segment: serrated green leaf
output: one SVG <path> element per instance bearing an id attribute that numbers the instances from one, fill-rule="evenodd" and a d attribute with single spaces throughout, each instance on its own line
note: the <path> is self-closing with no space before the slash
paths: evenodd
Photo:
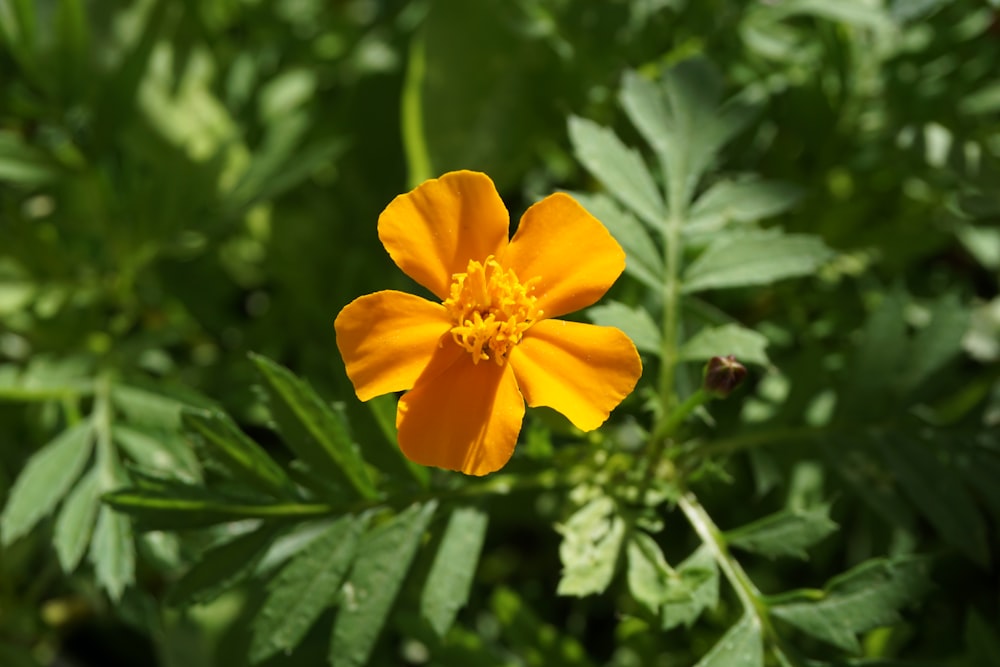
<path id="1" fill-rule="evenodd" d="M 78 481 L 73 491 L 67 496 L 58 514 L 54 530 L 53 541 L 63 572 L 68 574 L 74 571 L 78 565 L 90 542 L 99 506 L 100 489 L 99 484 L 99 476 L 96 469 L 92 469 Z"/>
<path id="2" fill-rule="evenodd" d="M 262 450 L 260 446 L 244 434 L 223 412 L 197 412 L 189 410 L 182 415 L 183 423 L 190 429 L 199 434 L 212 446 L 213 452 L 220 456 L 241 479 L 264 493 L 280 498 L 293 498 L 297 496 L 295 486 L 278 464 Z"/>
<path id="3" fill-rule="evenodd" d="M 187 404 L 173 397 L 143 388 L 124 384 L 116 383 L 112 385 L 111 394 L 112 402 L 130 421 L 173 430 L 179 429 L 181 425 L 181 414 Z"/>
<path id="4" fill-rule="evenodd" d="M 608 301 L 600 305 L 590 308 L 586 313 L 588 318 L 595 324 L 602 326 L 611 326 L 619 329 L 629 336 L 639 351 L 659 356 L 661 349 L 661 343 L 659 330 L 647 311 L 640 307 L 633 308 L 616 301 Z"/>
<path id="5" fill-rule="evenodd" d="M 83 421 L 62 432 L 30 458 L 11 489 L 8 501 L 0 518 L 0 527 L 3 533 L 3 544 L 7 545 L 33 528 L 35 524 L 52 511 L 79 476 L 91 455 L 94 444 L 91 421 Z"/>
<path id="6" fill-rule="evenodd" d="M 475 507 L 459 507 L 451 515 L 439 548 L 436 554 L 421 595 L 421 613 L 439 637 L 444 637 L 453 623 L 458 612 L 466 603 L 485 538 L 489 515 Z"/>
<path id="7" fill-rule="evenodd" d="M 416 503 L 389 521 L 376 527 L 362 538 L 358 551 L 365 556 L 356 562 L 344 587 L 342 602 L 336 618 L 329 654 L 330 663 L 335 667 L 360 667 L 366 663 L 406 576 L 427 525 L 438 504 L 433 501 L 422 505 Z"/>
<path id="8" fill-rule="evenodd" d="M 704 361 L 716 356 L 734 355 L 741 363 L 752 363 L 766 366 L 771 363 L 766 353 L 768 340 L 764 335 L 735 323 L 731 323 L 719 326 L 704 328 L 695 334 L 682 345 L 678 353 L 679 359 L 686 361 Z"/>
<path id="9" fill-rule="evenodd" d="M 724 635 L 702 659 L 697 663 L 696 667 L 764 667 L 762 630 L 759 621 L 752 615 L 746 614 L 733 626 Z"/>
<path id="10" fill-rule="evenodd" d="M 905 557 L 896 559 L 876 559 L 868 561 L 831 580 L 818 600 L 809 602 L 795 602 L 772 606 L 771 615 L 785 621 L 812 636 L 847 651 L 858 652 L 860 647 L 855 635 L 877 627 L 895 624 L 899 621 L 898 609 L 923 595 L 929 584 L 928 576 L 929 564 L 926 559 L 918 557 Z"/>
<path id="11" fill-rule="evenodd" d="M 569 119 L 569 134 L 576 155 L 581 164 L 605 186 L 610 194 L 642 218 L 654 229 L 661 230 L 666 213 L 661 194 L 640 155 L 625 145 L 612 130 L 601 126 L 592 121 L 574 116 Z"/>
<path id="12" fill-rule="evenodd" d="M 618 242 L 626 254 L 626 263 L 625 272 L 649 287 L 659 291 L 662 287 L 664 271 L 663 260 L 657 246 L 643 225 L 631 214 L 621 209 L 612 199 L 602 194 L 589 194 L 573 192 L 572 195 L 587 211 L 601 222 Z"/>
<path id="13" fill-rule="evenodd" d="M 691 207 L 687 221 L 682 230 L 686 234 L 703 234 L 720 230 L 731 222 L 741 223 L 758 221 L 781 213 L 793 207 L 801 198 L 801 189 L 786 183 L 753 179 L 737 181 L 726 180 L 716 183 L 702 194 Z"/>
<path id="14" fill-rule="evenodd" d="M 894 477 L 912 502 L 924 515 L 947 542 L 961 550 L 969 558 L 985 566 L 989 563 L 990 555 L 986 524 L 981 512 L 955 469 L 943 462 L 943 454 L 933 442 L 910 439 L 901 433 L 876 440 L 876 444 Z"/>
<path id="15" fill-rule="evenodd" d="M 838 525 L 829 518 L 829 505 L 821 505 L 813 508 L 798 510 L 783 510 L 724 534 L 730 546 L 736 547 L 772 558 L 787 556 L 803 559 L 808 557 L 805 550 L 837 530 Z"/>
<path id="16" fill-rule="evenodd" d="M 718 603 L 719 593 L 719 576 L 716 561 L 707 546 L 702 545 L 677 567 L 676 573 L 680 578 L 669 578 L 667 594 L 661 608 L 661 628 L 666 631 L 682 624 L 689 628 L 704 611 L 715 608 Z"/>
<path id="17" fill-rule="evenodd" d="M 281 651 L 289 652 L 296 647 L 324 609 L 333 605 L 344 578 L 358 551 L 359 539 L 367 524 L 367 520 L 349 515 L 338 519 L 320 536 L 306 548 L 294 557 L 268 585 L 269 594 L 254 621 L 249 655 L 251 663 L 258 663 Z"/>
<path id="18" fill-rule="evenodd" d="M 191 567 L 171 587 L 166 600 L 167 604 L 185 606 L 210 602 L 227 590 L 250 577 L 279 532 L 275 525 L 266 524 L 209 549 L 201 554 Z"/>
<path id="19" fill-rule="evenodd" d="M 643 532 L 635 532 L 631 537 L 626 548 L 627 560 L 627 581 L 630 592 L 634 599 L 644 605 L 651 613 L 659 615 L 660 607 L 668 596 L 668 581 L 673 574 L 659 546 L 651 536 Z"/>
<path id="20" fill-rule="evenodd" d="M 135 549 L 129 518 L 114 511 L 111 507 L 103 506 L 99 511 L 97 522 L 90 545 L 89 558 L 94 567 L 96 579 L 114 601 L 120 600 L 125 588 L 134 582 L 135 566 Z"/>
<path id="21" fill-rule="evenodd" d="M 768 230 L 729 235 L 716 239 L 684 271 L 682 291 L 690 293 L 704 290 L 769 284 L 783 279 L 811 274 L 832 256 L 830 249 L 817 237 L 805 235 L 786 235 Z"/>
<path id="22" fill-rule="evenodd" d="M 260 355 L 250 355 L 253 361 L 267 382 L 273 412 L 286 443 L 302 461 L 311 466 L 314 473 L 346 481 L 364 498 L 373 499 L 377 493 L 355 444 L 351 440 L 343 417 L 323 402 L 309 384 L 293 375 L 289 370 Z"/>
<path id="23" fill-rule="evenodd" d="M 575 512 L 565 524 L 557 525 L 556 529 L 563 537 L 559 551 L 563 568 L 557 591 L 559 595 L 583 596 L 602 593 L 609 585 L 614 574 L 626 529 L 625 521 L 618 513 L 614 502 L 605 495 L 592 500 Z"/>

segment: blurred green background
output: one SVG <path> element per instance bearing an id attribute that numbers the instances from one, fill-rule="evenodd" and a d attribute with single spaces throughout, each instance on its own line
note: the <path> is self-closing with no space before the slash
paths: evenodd
<path id="1" fill-rule="evenodd" d="M 30 456 L 52 438 L 63 410 L 79 410 L 104 372 L 160 397 L 210 397 L 264 443 L 272 441 L 248 352 L 266 354 L 308 379 L 323 397 L 343 402 L 359 442 L 381 436 L 373 413 L 356 401 L 337 352 L 332 323 L 342 306 L 363 293 L 412 286 L 392 264 L 375 236 L 377 215 L 392 197 L 429 178 L 459 167 L 490 173 L 515 219 L 530 203 L 556 189 L 592 190 L 596 184 L 576 162 L 566 126 L 571 114 L 614 127 L 629 145 L 640 143 L 618 106 L 617 91 L 626 69 L 654 76 L 677 62 L 701 55 L 718 69 L 727 90 L 756 108 L 754 119 L 717 160 L 721 173 L 754 172 L 797 188 L 801 203 L 779 219 L 785 230 L 819 235 L 839 255 L 813 280 L 713 293 L 699 306 L 724 310 L 769 337 L 772 365 L 716 417 L 734 430 L 774 419 L 793 423 L 880 375 L 879 354 L 858 366 L 849 364 L 867 318 L 887 301 L 899 304 L 899 327 L 886 334 L 890 349 L 942 309 L 955 314 L 954 350 L 913 348 L 912 366 L 936 354 L 950 361 L 930 391 L 901 407 L 877 390 L 865 410 L 924 415 L 951 437 L 994 447 L 1000 416 L 1000 300 L 1000 6 L 988 0 L 413 0 L 139 0 L 0 0 L 0 499 L 5 497 Z M 0 665 L 238 665 L 245 659 L 246 592 L 191 613 L 157 611 L 157 602 L 185 560 L 147 533 L 138 544 L 137 585 L 117 604 L 103 596 L 108 583 L 87 561 L 67 575 L 54 552 L 51 521 L 0 548 Z M 944 554 L 933 592 L 902 636 L 868 639 L 906 645 L 903 657 L 956 666 L 1000 664 L 1000 583 L 997 568 L 1000 462 L 988 457 L 967 492 L 976 515 L 948 514 L 955 486 L 928 468 L 926 495 L 895 488 L 890 466 L 885 497 L 866 504 L 856 486 L 834 481 L 841 533 L 809 563 L 753 562 L 762 588 L 815 584 L 870 555 L 904 549 L 899 540 Z M 691 664 L 707 642 L 697 628 L 663 644 L 629 633 L 612 595 L 570 601 L 553 595 L 559 570 L 555 499 L 527 492 L 497 505 L 464 627 L 500 645 L 496 664 Z M 795 454 L 780 448 L 773 457 L 733 458 L 705 493 L 717 523 L 731 527 L 781 505 Z M 427 647 L 407 640 L 405 613 L 375 664 L 424 664 Z M 921 517 L 904 536 L 886 533 L 887 518 L 912 503 Z M 320 664 L 325 640 L 321 635 L 295 655 L 265 664 Z M 614 289 L 621 300 L 643 303 L 643 287 L 626 276 Z M 460 642 L 433 654 L 434 664 L 465 664 Z M 546 416 L 531 415 L 527 433 L 544 429 Z M 692 545 L 688 536 L 675 545 L 671 558 Z M 138 445 L 129 457 L 160 456 Z"/>

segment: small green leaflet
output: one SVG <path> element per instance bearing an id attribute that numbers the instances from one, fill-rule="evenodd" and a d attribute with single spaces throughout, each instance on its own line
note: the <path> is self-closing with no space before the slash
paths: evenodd
<path id="1" fill-rule="evenodd" d="M 659 356 L 661 348 L 660 332 L 647 311 L 640 307 L 633 308 L 622 303 L 614 301 L 608 301 L 600 305 L 590 308 L 586 313 L 588 318 L 595 324 L 602 326 L 611 326 L 616 327 L 628 335 L 639 351 Z"/>
<path id="2" fill-rule="evenodd" d="M 104 506 L 100 509 L 90 548 L 89 557 L 94 566 L 97 580 L 113 600 L 118 601 L 128 585 L 134 582 L 135 566 L 135 549 L 129 517 L 115 512 L 110 506 Z"/>
<path id="3" fill-rule="evenodd" d="M 219 456 L 247 483 L 261 491 L 278 498 L 297 498 L 296 488 L 282 468 L 256 443 L 244 434 L 224 413 L 184 411 L 182 418 L 185 426 L 202 436 L 213 447 L 213 452 Z"/>
<path id="4" fill-rule="evenodd" d="M 253 633 L 249 655 L 251 663 L 258 663 L 281 651 L 289 652 L 296 647 L 324 609 L 333 605 L 344 578 L 358 551 L 359 539 L 367 524 L 367 519 L 348 515 L 337 520 L 318 538 L 293 558 L 268 585 L 269 594 L 253 623 Z"/>
<path id="5" fill-rule="evenodd" d="M 577 158 L 586 169 L 604 184 L 610 194 L 637 214 L 654 229 L 661 229 L 665 215 L 663 200 L 654 180 L 638 152 L 627 147 L 612 130 L 601 126 L 589 120 L 573 116 L 568 123 L 570 138 Z"/>
<path id="6" fill-rule="evenodd" d="M 89 420 L 78 423 L 62 432 L 30 458 L 14 484 L 0 520 L 3 544 L 9 544 L 29 531 L 59 503 L 79 476 L 91 455 L 93 449 L 92 424 Z"/>
<path id="7" fill-rule="evenodd" d="M 698 198 L 691 208 L 688 220 L 681 231 L 686 234 L 702 234 L 714 232 L 723 229 L 729 222 L 744 223 L 755 222 L 781 213 L 793 207 L 801 197 L 801 190 L 790 184 L 754 179 L 738 180 L 725 180 L 715 183 Z"/>
<path id="8" fill-rule="evenodd" d="M 740 621 L 730 628 L 726 633 L 698 663 L 695 667 L 764 667 L 762 633 L 759 620 L 754 616 L 748 613 L 742 617 Z"/>
<path id="9" fill-rule="evenodd" d="M 360 667 L 366 663 L 411 565 L 424 532 L 438 505 L 433 501 L 422 505 L 415 504 L 392 519 L 374 528 L 362 538 L 358 551 L 363 557 L 357 560 L 343 589 L 341 606 L 336 617 L 329 655 L 330 664 L 334 667 Z"/>
<path id="10" fill-rule="evenodd" d="M 772 558 L 788 556 L 805 560 L 808 556 L 805 550 L 837 530 L 838 525 L 829 518 L 829 505 L 821 505 L 814 508 L 801 510 L 784 510 L 761 519 L 726 533 L 726 541 L 731 546 L 736 547 Z"/>
<path id="11" fill-rule="evenodd" d="M 660 605 L 666 600 L 668 592 L 669 579 L 677 575 L 668 565 L 659 546 L 650 535 L 637 531 L 631 535 L 626 549 L 627 557 L 627 581 L 629 590 L 633 597 L 655 615 L 659 616 Z"/>
<path id="12" fill-rule="evenodd" d="M 437 551 L 421 597 L 421 614 L 430 624 L 439 637 L 443 637 L 451 626 L 459 610 L 467 601 L 486 534 L 488 515 L 475 507 L 458 507 L 451 515 L 440 546 Z"/>
<path id="13" fill-rule="evenodd" d="M 712 289 L 739 287 L 768 284 L 783 279 L 811 274 L 834 254 L 818 237 L 798 234 L 784 234 L 773 230 L 747 231 L 718 237 L 688 266 L 683 275 L 682 291 L 689 293 Z"/>
<path id="14" fill-rule="evenodd" d="M 666 631 L 682 624 L 689 628 L 704 611 L 713 609 L 718 605 L 719 591 L 719 575 L 716 562 L 707 546 L 702 545 L 678 566 L 676 571 L 680 579 L 664 600 L 661 610 L 661 628 Z"/>
<path id="15" fill-rule="evenodd" d="M 929 561 L 925 558 L 911 556 L 894 559 L 876 559 L 870 560 L 831 580 L 815 601 L 794 602 L 772 606 L 770 614 L 785 621 L 812 636 L 844 650 L 857 653 L 861 649 L 855 635 L 877 627 L 895 624 L 900 620 L 897 610 L 922 596 L 929 586 Z"/>
<path id="16" fill-rule="evenodd" d="M 92 468 L 78 482 L 63 504 L 57 517 L 54 532 L 53 541 L 61 567 L 66 574 L 76 569 L 90 541 L 99 505 L 99 476 L 96 468 Z"/>
<path id="17" fill-rule="evenodd" d="M 681 347 L 678 354 L 680 359 L 686 361 L 705 361 L 716 356 L 734 355 L 742 363 L 752 363 L 764 366 L 771 365 L 766 351 L 768 340 L 764 335 L 735 323 L 731 323 L 719 326 L 704 328 L 689 338 Z"/>
<path id="18" fill-rule="evenodd" d="M 625 521 L 617 512 L 614 502 L 605 495 L 592 500 L 575 512 L 565 524 L 555 527 L 564 536 L 559 551 L 563 567 L 562 575 L 556 593 L 563 595 L 583 596 L 602 593 L 609 585 L 614 574 L 625 531 Z"/>
<path id="19" fill-rule="evenodd" d="M 364 462 L 350 437 L 344 418 L 323 402 L 312 387 L 285 368 L 262 356 L 253 354 L 251 358 L 266 381 L 271 400 L 271 408 L 285 442 L 303 462 L 312 467 L 314 473 L 324 475 L 333 480 L 344 479 L 364 498 L 373 499 L 377 494 Z"/>

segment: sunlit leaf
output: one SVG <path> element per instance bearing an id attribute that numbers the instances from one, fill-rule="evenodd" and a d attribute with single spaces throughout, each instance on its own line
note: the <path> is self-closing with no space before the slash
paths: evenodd
<path id="1" fill-rule="evenodd" d="M 661 353 L 661 343 L 659 329 L 646 310 L 640 307 L 633 308 L 616 301 L 606 301 L 600 305 L 590 308 L 587 312 L 587 317 L 595 324 L 602 326 L 613 326 L 621 330 L 631 338 L 637 349 L 641 352 L 657 355 Z"/>
<path id="2" fill-rule="evenodd" d="M 634 532 L 627 545 L 627 583 L 632 596 L 654 614 L 659 615 L 660 607 L 667 597 L 668 581 L 671 576 L 676 576 L 667 563 L 659 546 L 652 537 L 643 532 Z"/>
<path id="3" fill-rule="evenodd" d="M 295 556 L 268 585 L 269 593 L 254 622 L 249 656 L 252 663 L 258 663 L 281 651 L 289 652 L 296 647 L 324 609 L 333 605 L 343 580 L 357 553 L 359 539 L 368 522 L 350 515 L 338 519 L 320 536 L 306 548 Z"/>
<path id="4" fill-rule="evenodd" d="M 360 667 L 366 663 L 385 622 L 414 557 L 425 529 L 437 507 L 436 501 L 423 504 L 415 504 L 388 521 L 374 528 L 362 538 L 357 551 L 365 556 L 357 560 L 344 586 L 341 605 L 337 614 L 329 654 L 330 662 L 338 667 Z"/>
<path id="5" fill-rule="evenodd" d="M 30 458 L 14 484 L 0 519 L 0 527 L 3 533 L 3 544 L 9 544 L 32 529 L 38 521 L 50 513 L 69 490 L 80 474 L 91 455 L 94 444 L 91 421 L 84 421 L 65 430 Z"/>
<path id="6" fill-rule="evenodd" d="M 615 571 L 626 527 L 625 522 L 617 512 L 614 501 L 604 495 L 592 500 L 576 511 L 564 524 L 556 527 L 563 538 L 559 551 L 563 569 L 557 590 L 560 595 L 584 596 L 603 592 L 610 583 Z"/>
<path id="7" fill-rule="evenodd" d="M 769 342 L 766 337 L 755 331 L 734 323 L 704 328 L 695 334 L 682 345 L 678 353 L 678 358 L 687 361 L 704 361 L 716 356 L 734 355 L 741 363 L 754 363 L 766 366 L 770 364 L 766 351 Z"/>
<path id="8" fill-rule="evenodd" d="M 702 545 L 676 568 L 676 573 L 679 577 L 668 580 L 668 590 L 661 608 L 661 626 L 664 631 L 682 625 L 689 627 L 699 618 L 704 611 L 715 608 L 719 598 L 719 576 L 716 561 L 707 546 Z"/>
<path id="9" fill-rule="evenodd" d="M 726 633 L 698 663 L 695 667 L 764 667 L 762 630 L 759 621 L 753 616 L 748 613 L 737 623 L 729 629 Z"/>
<path id="10" fill-rule="evenodd" d="M 814 508 L 799 510 L 783 510 L 726 533 L 725 537 L 729 545 L 770 557 L 788 556 L 803 559 L 808 557 L 805 550 L 837 530 L 837 524 L 829 518 L 829 506 L 822 505 Z"/>
<path id="11" fill-rule="evenodd" d="M 99 506 L 100 487 L 98 483 L 99 479 L 96 469 L 90 469 L 78 482 L 63 504 L 57 516 L 53 537 L 53 541 L 61 567 L 65 573 L 71 573 L 76 569 L 90 541 Z"/>
<path id="12" fill-rule="evenodd" d="M 127 586 L 134 583 L 135 571 L 135 550 L 130 522 L 128 517 L 115 511 L 110 507 L 102 506 L 99 511 L 96 524 L 90 546 L 89 559 L 93 563 L 97 581 L 107 592 L 112 599 L 119 600 Z"/>
<path id="13" fill-rule="evenodd" d="M 790 184 L 770 181 L 754 180 L 724 180 L 716 183 L 699 197 L 689 211 L 689 219 L 684 226 L 682 231 L 687 234 L 712 232 L 723 228 L 727 223 L 734 222 L 741 223 L 758 221 L 786 211 L 795 205 L 801 197 L 801 190 Z"/>
<path id="14" fill-rule="evenodd" d="M 458 612 L 467 601 L 485 538 L 489 515 L 474 507 L 459 507 L 452 513 L 424 586 L 421 598 L 421 614 L 441 638 L 448 632 Z"/>

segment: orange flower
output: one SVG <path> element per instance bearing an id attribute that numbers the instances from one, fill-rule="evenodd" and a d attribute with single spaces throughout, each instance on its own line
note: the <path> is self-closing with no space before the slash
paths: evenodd
<path id="1" fill-rule="evenodd" d="M 585 432 L 597 428 L 633 389 L 641 373 L 641 361 L 631 340 L 618 329 L 551 319 L 596 303 L 624 270 L 624 252 L 603 226 L 570 196 L 557 192 L 528 208 L 514 237 L 508 242 L 509 215 L 488 175 L 462 170 L 425 182 L 412 191 L 396 197 L 379 216 L 378 235 L 396 265 L 441 300 L 437 303 L 399 291 L 383 291 L 358 298 L 343 308 L 336 320 L 337 343 L 358 398 L 363 401 L 386 393 L 409 390 L 399 401 L 396 420 L 400 448 L 411 461 L 481 476 L 501 468 L 513 454 L 526 404 L 554 408 Z"/>

